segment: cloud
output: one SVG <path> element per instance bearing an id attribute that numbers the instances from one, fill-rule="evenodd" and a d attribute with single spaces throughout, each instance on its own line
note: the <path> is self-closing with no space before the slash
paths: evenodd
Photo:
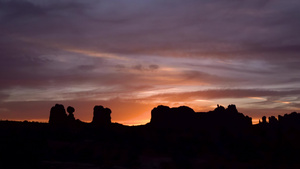
<path id="1" fill-rule="evenodd" d="M 297 31 L 300 25 L 297 19 L 299 12 L 294 6 L 299 5 L 296 1 L 256 1 L 246 2 L 228 1 L 224 2 L 204 1 L 148 1 L 116 2 L 112 3 L 103 1 L 99 2 L 91 1 L 80 2 L 76 1 L 52 2 L 45 1 L 43 5 L 29 1 L 2 1 L 4 12 L 2 22 L 6 24 L 0 29 L 6 33 L 20 35 L 53 43 L 59 43 L 76 48 L 83 48 L 83 50 L 96 50 L 95 52 L 130 54 L 153 54 L 182 57 L 182 56 L 228 58 L 237 58 L 249 56 L 262 58 L 274 55 L 279 58 L 278 53 L 290 53 L 285 57 L 291 57 L 298 52 L 299 41 L 297 35 Z M 285 8 L 281 8 L 284 4 Z"/>
<path id="2" fill-rule="evenodd" d="M 149 69 L 152 70 L 154 70 L 159 69 L 159 65 L 154 64 L 150 64 L 152 65 L 149 65 Z"/>
<path id="3" fill-rule="evenodd" d="M 193 101 L 197 99 L 220 99 L 227 98 L 225 99 L 236 98 L 240 98 L 261 97 L 275 97 L 279 98 L 280 97 L 293 96 L 297 96 L 300 94 L 300 90 L 292 90 L 274 91 L 270 90 L 254 89 L 210 89 L 212 90 L 195 91 L 189 92 L 167 93 L 159 94 L 151 96 L 146 99 L 158 99 L 172 101 Z"/>
<path id="4" fill-rule="evenodd" d="M 284 1 L 276 0 L 272 1 L 266 0 L 241 1 L 173 0 L 161 1 L 157 0 L 107 1 L 56 1 L 44 1 L 24 0 L 20 1 L 0 0 L 0 79 L 0 92 L 6 95 L 1 100 L 17 101 L 36 100 L 75 100 L 80 97 L 84 100 L 91 100 L 101 98 L 108 100 L 118 97 L 122 99 L 159 99 L 181 100 L 231 98 L 266 97 L 270 100 L 264 104 L 274 104 L 275 99 L 281 101 L 283 96 L 298 96 L 299 76 L 300 23 L 299 19 L 300 13 L 298 8 L 300 2 L 291 0 Z"/>

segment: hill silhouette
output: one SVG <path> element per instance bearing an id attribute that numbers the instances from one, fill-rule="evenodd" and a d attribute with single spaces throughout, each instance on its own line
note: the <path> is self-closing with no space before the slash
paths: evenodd
<path id="1" fill-rule="evenodd" d="M 218 105 L 213 111 L 205 112 L 197 112 L 186 106 L 171 108 L 167 106 L 160 105 L 152 109 L 150 122 L 146 125 L 134 126 L 127 126 L 111 122 L 111 110 L 99 105 L 94 107 L 92 123 L 85 123 L 75 118 L 75 107 L 67 107 L 68 115 L 63 105 L 57 104 L 50 109 L 49 123 L 0 121 L 0 130 L 1 134 L 0 145 L 0 168 L 101 168 L 163 168 L 173 169 L 221 168 L 300 168 L 299 156 L 300 144 L 300 114 L 295 112 L 276 117 L 263 117 L 259 124 L 252 126 L 252 119 L 239 112 L 235 105 L 230 105 L 226 108 Z"/>

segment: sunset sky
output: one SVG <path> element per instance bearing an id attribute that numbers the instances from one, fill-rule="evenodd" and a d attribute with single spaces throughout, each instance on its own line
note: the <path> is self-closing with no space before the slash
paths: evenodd
<path id="1" fill-rule="evenodd" d="M 171 107 L 183 105 L 189 106 L 196 111 L 211 111 L 219 104 L 227 107 L 228 104 L 236 104 L 239 111 L 253 118 L 254 122 L 262 116 L 278 115 L 300 110 L 300 0 L 132 0 L 24 0 L 0 0 L 0 119 L 47 121 L 51 107 L 57 103 L 75 107 L 75 118 L 88 122 L 92 120 L 94 105 L 102 105 L 112 110 L 112 121 L 124 124 L 141 124 L 149 122 L 151 109 L 158 105 L 166 105 Z"/>

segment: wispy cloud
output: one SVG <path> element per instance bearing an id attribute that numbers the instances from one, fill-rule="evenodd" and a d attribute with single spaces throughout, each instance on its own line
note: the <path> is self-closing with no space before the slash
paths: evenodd
<path id="1" fill-rule="evenodd" d="M 298 8 L 300 2 L 292 0 L 283 1 L 277 0 L 270 1 L 266 0 L 241 1 L 171 0 L 161 1 L 157 0 L 107 1 L 51 1 L 45 0 L 41 1 L 25 0 L 18 1 L 0 0 L 0 94 L 1 108 L 19 115 L 22 110 L 17 110 L 11 105 L 17 102 L 27 108 L 24 102 L 52 101 L 56 100 L 68 102 L 79 100 L 90 101 L 104 101 L 114 106 L 111 102 L 116 98 L 123 101 L 146 103 L 169 103 L 173 101 L 177 104 L 192 102 L 194 107 L 205 109 L 221 99 L 243 100 L 242 109 L 254 104 L 260 105 L 261 110 L 275 108 L 281 110 L 298 109 L 298 99 L 287 99 L 291 97 L 299 97 L 300 50 L 299 19 L 300 13 Z M 35 117 L 42 119 L 46 117 Z"/>

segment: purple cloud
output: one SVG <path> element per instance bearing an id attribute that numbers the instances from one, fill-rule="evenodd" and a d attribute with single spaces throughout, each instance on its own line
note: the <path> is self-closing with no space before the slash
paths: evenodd
<path id="1" fill-rule="evenodd" d="M 269 97 L 265 104 L 272 104 L 272 98 L 277 100 L 291 95 L 295 97 L 299 96 L 298 87 L 300 83 L 299 74 L 300 54 L 299 20 L 300 12 L 298 8 L 300 2 L 291 0 L 283 1 L 277 0 L 271 1 L 267 0 L 239 1 L 173 0 L 161 1 L 157 0 L 110 1 L 66 1 L 0 0 L 0 90 L 2 102 L 9 101 L 44 100 L 75 100 L 80 97 L 84 100 L 92 100 L 98 97 L 109 99 L 118 97 L 122 100 L 152 97 L 173 98 L 169 91 L 178 91 L 183 93 L 177 96 L 182 99 L 191 97 L 197 94 L 205 96 L 209 99 L 219 99 L 232 97 L 236 98 L 253 97 Z M 155 95 L 162 90 L 166 91 L 160 95 Z"/>

